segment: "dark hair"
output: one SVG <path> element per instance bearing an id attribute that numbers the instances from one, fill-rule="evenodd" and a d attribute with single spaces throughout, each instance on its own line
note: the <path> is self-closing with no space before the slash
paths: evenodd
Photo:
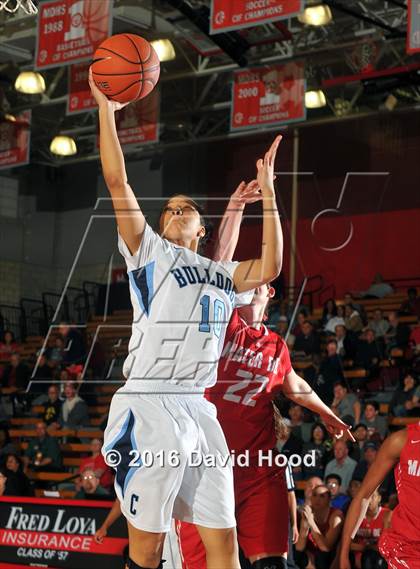
<path id="1" fill-rule="evenodd" d="M 6 330 L 4 330 L 2 337 L 2 341 L 5 342 L 5 338 L 6 334 L 10 334 L 11 336 L 11 340 L 13 343 L 17 341 L 16 340 L 14 332 L 8 329 Z"/>
<path id="2" fill-rule="evenodd" d="M 344 381 L 340 380 L 335 382 L 334 381 L 333 387 L 340 386 L 348 390 L 348 386 L 347 385 Z"/>
<path id="3" fill-rule="evenodd" d="M 323 313 L 322 319 L 323 317 L 323 319 L 327 316 L 328 312 L 328 303 L 331 302 L 333 303 L 332 315 L 335 316 L 337 315 L 337 306 L 335 301 L 333 298 L 328 298 L 324 304 Z"/>
<path id="4" fill-rule="evenodd" d="M 365 404 L 365 408 L 369 405 L 373 406 L 377 412 L 378 410 L 379 412 L 379 405 L 377 401 L 367 401 Z"/>
<path id="5" fill-rule="evenodd" d="M 328 483 L 328 481 L 332 479 L 336 479 L 339 483 L 340 487 L 342 483 L 342 479 L 340 475 L 333 473 L 331 473 L 325 477 L 325 482 Z"/>
<path id="6" fill-rule="evenodd" d="M 325 426 L 321 423 L 314 423 L 311 429 L 311 433 L 310 440 L 312 443 L 314 440 L 314 436 L 313 438 L 314 432 L 314 430 L 317 428 L 321 428 L 323 432 L 324 436 L 324 442 L 327 438 L 328 440 L 328 432 Z"/>
<path id="7" fill-rule="evenodd" d="M 19 466 L 19 469 L 22 469 L 22 463 L 20 458 L 16 453 L 12 452 L 8 453 L 7 452 L 6 459 L 5 464 L 6 464 L 9 457 L 14 457 L 17 462 Z"/>
<path id="8" fill-rule="evenodd" d="M 365 429 L 366 431 L 367 429 L 367 428 L 366 424 L 362 423 L 359 423 L 355 425 L 352 430 L 353 432 L 357 430 L 357 429 L 361 427 Z"/>
<path id="9" fill-rule="evenodd" d="M 337 341 L 334 339 L 332 338 L 328 340 L 327 345 L 328 346 L 330 344 L 334 344 L 336 346 L 338 345 Z"/>
<path id="10" fill-rule="evenodd" d="M 204 209 L 193 199 L 183 194 L 174 194 L 168 198 L 162 207 L 159 214 L 158 221 L 158 232 L 160 235 L 160 221 L 165 209 L 168 205 L 171 200 L 177 197 L 182 196 L 188 204 L 192 206 L 199 213 L 200 219 L 200 223 L 204 226 L 205 230 L 205 235 L 200 239 L 199 244 L 199 250 L 202 250 L 209 241 L 211 237 L 213 229 L 213 224 L 206 219 Z"/>

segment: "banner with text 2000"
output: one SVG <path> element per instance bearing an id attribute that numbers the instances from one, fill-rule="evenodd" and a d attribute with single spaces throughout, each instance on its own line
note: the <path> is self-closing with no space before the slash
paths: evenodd
<path id="1" fill-rule="evenodd" d="M 304 0 L 231 0 L 228 2 L 225 0 L 212 0 L 211 9 L 211 26 L 210 33 L 213 34 L 223 32 L 230 30 L 245 28 L 265 23 L 283 19 L 296 15 L 303 11 L 304 7 Z"/>
<path id="2" fill-rule="evenodd" d="M 83 61 L 91 59 L 98 45 L 111 34 L 113 0 L 56 0 L 51 2 L 42 2 L 39 7 L 36 55 L 36 68 L 39 69 Z"/>
<path id="3" fill-rule="evenodd" d="M 233 85 L 231 119 L 231 130 L 248 129 L 260 126 L 265 126 L 302 120 L 306 119 L 306 110 L 304 100 L 305 87 L 304 66 L 302 62 L 291 62 L 291 63 L 251 68 L 235 72 Z"/>

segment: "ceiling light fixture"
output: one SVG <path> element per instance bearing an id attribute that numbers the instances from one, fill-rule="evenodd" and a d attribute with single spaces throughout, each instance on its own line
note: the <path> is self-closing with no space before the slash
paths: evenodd
<path id="1" fill-rule="evenodd" d="M 310 90 L 305 93 L 305 104 L 306 108 L 314 109 L 315 108 L 320 108 L 326 106 L 326 98 L 324 92 L 321 90 Z"/>
<path id="2" fill-rule="evenodd" d="M 39 73 L 32 71 L 23 71 L 19 73 L 19 74 L 15 82 L 15 87 L 16 91 L 26 94 L 40 94 L 44 93 L 46 88 L 45 83 L 43 76 Z"/>
<path id="3" fill-rule="evenodd" d="M 172 43 L 169 39 L 161 39 L 150 42 L 156 52 L 159 58 L 160 62 L 170 61 L 176 58 L 176 53 L 174 47 Z"/>
<path id="4" fill-rule="evenodd" d="M 71 156 L 77 154 L 77 147 L 74 139 L 68 136 L 60 135 L 55 136 L 50 145 L 50 152 L 58 156 Z"/>
<path id="5" fill-rule="evenodd" d="M 302 23 L 307 25 L 318 26 L 324 26 L 332 21 L 332 14 L 329 6 L 325 4 L 318 4 L 320 5 L 306 7 L 302 13 L 298 15 L 298 20 Z"/>

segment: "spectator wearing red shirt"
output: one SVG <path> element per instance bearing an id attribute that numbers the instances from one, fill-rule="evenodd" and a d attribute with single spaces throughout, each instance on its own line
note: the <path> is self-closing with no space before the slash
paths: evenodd
<path id="1" fill-rule="evenodd" d="M 2 341 L 0 343 L 0 361 L 9 361 L 11 357 L 12 353 L 19 351 L 19 345 L 16 341 L 13 332 L 6 330 L 4 333 Z"/>
<path id="2" fill-rule="evenodd" d="M 81 475 L 85 470 L 90 469 L 94 471 L 100 482 L 100 486 L 109 491 L 112 489 L 114 477 L 111 469 L 105 462 L 101 452 L 103 441 L 97 438 L 94 438 L 91 443 L 91 456 L 84 458 L 81 462 L 79 471 Z"/>

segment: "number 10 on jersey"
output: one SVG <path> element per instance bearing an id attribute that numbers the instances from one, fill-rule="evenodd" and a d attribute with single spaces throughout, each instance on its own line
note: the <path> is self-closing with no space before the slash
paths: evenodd
<path id="1" fill-rule="evenodd" d="M 225 320 L 226 316 L 225 305 L 221 300 L 217 299 L 212 303 L 209 295 L 205 295 L 201 298 L 200 303 L 202 310 L 201 321 L 199 325 L 199 331 L 207 333 L 211 332 L 211 325 L 213 325 L 213 331 L 217 338 L 219 338 L 222 330 L 222 324 Z M 213 310 L 213 318 L 211 318 L 210 311 Z"/>

